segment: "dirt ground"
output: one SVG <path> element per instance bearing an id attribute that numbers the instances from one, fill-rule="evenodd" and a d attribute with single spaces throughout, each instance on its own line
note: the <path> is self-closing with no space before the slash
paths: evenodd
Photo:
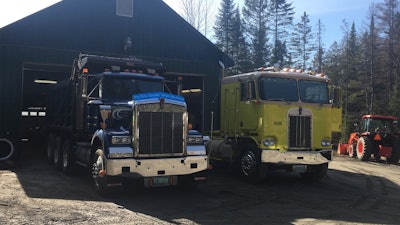
<path id="1" fill-rule="evenodd" d="M 319 182 L 306 181 L 296 174 L 272 172 L 264 183 L 254 185 L 243 182 L 234 175 L 230 167 L 217 165 L 210 173 L 207 183 L 199 185 L 195 189 L 167 188 L 146 189 L 133 185 L 126 190 L 107 198 L 99 196 L 93 192 L 83 173 L 70 177 L 64 175 L 47 164 L 43 157 L 25 153 L 18 166 L 0 167 L 0 224 L 160 224 L 277 224 L 322 224 L 326 225 L 345 224 L 400 224 L 400 165 L 390 165 L 382 161 L 361 162 L 344 156 L 335 156 L 329 167 L 328 176 Z"/>

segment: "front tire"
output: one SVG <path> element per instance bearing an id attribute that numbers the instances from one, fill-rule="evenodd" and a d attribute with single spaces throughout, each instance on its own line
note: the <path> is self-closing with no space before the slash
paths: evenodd
<path id="1" fill-rule="evenodd" d="M 365 161 L 369 160 L 371 156 L 372 146 L 371 140 L 367 137 L 360 137 L 357 143 L 357 158 L 361 160 L 361 161 Z"/>
<path id="2" fill-rule="evenodd" d="M 260 182 L 265 179 L 266 175 L 266 166 L 261 162 L 261 158 L 260 151 L 255 145 L 251 144 L 246 144 L 241 147 L 241 152 L 238 164 L 239 164 L 239 167 L 238 167 L 241 178 L 247 181 L 252 182 Z"/>
<path id="3" fill-rule="evenodd" d="M 357 144 L 355 143 L 351 144 L 349 147 L 349 152 L 348 150 L 349 157 L 354 158 L 357 156 L 356 149 Z"/>
<path id="4" fill-rule="evenodd" d="M 104 153 L 102 149 L 98 148 L 94 154 L 93 156 L 91 170 L 91 177 L 93 186 L 96 192 L 101 195 L 107 195 L 109 191 L 108 189 L 108 185 L 106 171 L 106 163 Z"/>

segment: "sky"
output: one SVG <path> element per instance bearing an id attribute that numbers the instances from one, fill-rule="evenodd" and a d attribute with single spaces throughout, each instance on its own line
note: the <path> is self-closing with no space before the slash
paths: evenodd
<path id="1" fill-rule="evenodd" d="M 351 28 L 352 23 L 354 22 L 357 31 L 364 30 L 369 19 L 367 18 L 370 6 L 373 3 L 383 2 L 383 0 L 287 0 L 288 3 L 292 2 L 292 6 L 294 7 L 295 15 L 295 21 L 299 22 L 302 15 L 306 12 L 309 16 L 311 25 L 315 28 L 319 18 L 325 27 L 324 40 L 324 47 L 328 48 L 336 41 L 339 43 L 344 35 L 342 27 L 344 18 Z M 165 2 L 176 11 L 180 11 L 179 0 L 162 0 Z M 243 8 L 244 0 L 234 0 L 239 6 L 239 8 Z M 220 4 L 220 0 L 214 0 L 215 7 L 219 8 Z"/>
<path id="2" fill-rule="evenodd" d="M 291 0 L 293 1 L 287 0 L 287 2 L 292 2 L 296 13 L 295 16 L 295 21 L 299 21 L 304 12 L 308 13 L 310 20 L 310 24 L 315 28 L 319 18 L 325 27 L 325 31 L 323 39 L 325 48 L 329 48 L 334 41 L 340 42 L 343 36 L 343 31 L 342 27 L 344 18 L 348 23 L 350 27 L 354 21 L 357 32 L 365 28 L 368 21 L 367 17 L 371 3 L 383 2 L 383 0 Z M 61 0 L 0 0 L 0 28 L 47 7 L 60 1 Z M 173 9 L 176 11 L 180 11 L 179 0 L 162 0 L 165 2 Z M 220 5 L 220 0 L 214 0 L 217 13 Z M 243 5 L 244 0 L 236 0 L 240 7 Z"/>

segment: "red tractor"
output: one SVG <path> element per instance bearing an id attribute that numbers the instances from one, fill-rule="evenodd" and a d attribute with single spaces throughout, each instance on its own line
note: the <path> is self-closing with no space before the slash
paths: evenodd
<path id="1" fill-rule="evenodd" d="M 400 156 L 400 146 L 399 135 L 396 129 L 398 118 L 393 116 L 371 115 L 363 115 L 360 123 L 355 125 L 357 132 L 351 133 L 347 145 L 340 145 L 350 157 L 356 157 L 362 161 L 366 161 L 370 159 L 372 154 L 375 160 L 379 160 L 381 157 L 385 157 L 388 162 L 393 164 L 398 163 Z"/>

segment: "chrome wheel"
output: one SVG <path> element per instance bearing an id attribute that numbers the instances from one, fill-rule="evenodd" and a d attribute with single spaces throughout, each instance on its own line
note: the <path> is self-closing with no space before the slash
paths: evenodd
<path id="1" fill-rule="evenodd" d="M 250 151 L 247 151 L 242 155 L 241 160 L 241 167 L 242 173 L 246 176 L 250 176 L 254 174 L 257 169 L 258 163 L 255 155 L 254 152 Z"/>

